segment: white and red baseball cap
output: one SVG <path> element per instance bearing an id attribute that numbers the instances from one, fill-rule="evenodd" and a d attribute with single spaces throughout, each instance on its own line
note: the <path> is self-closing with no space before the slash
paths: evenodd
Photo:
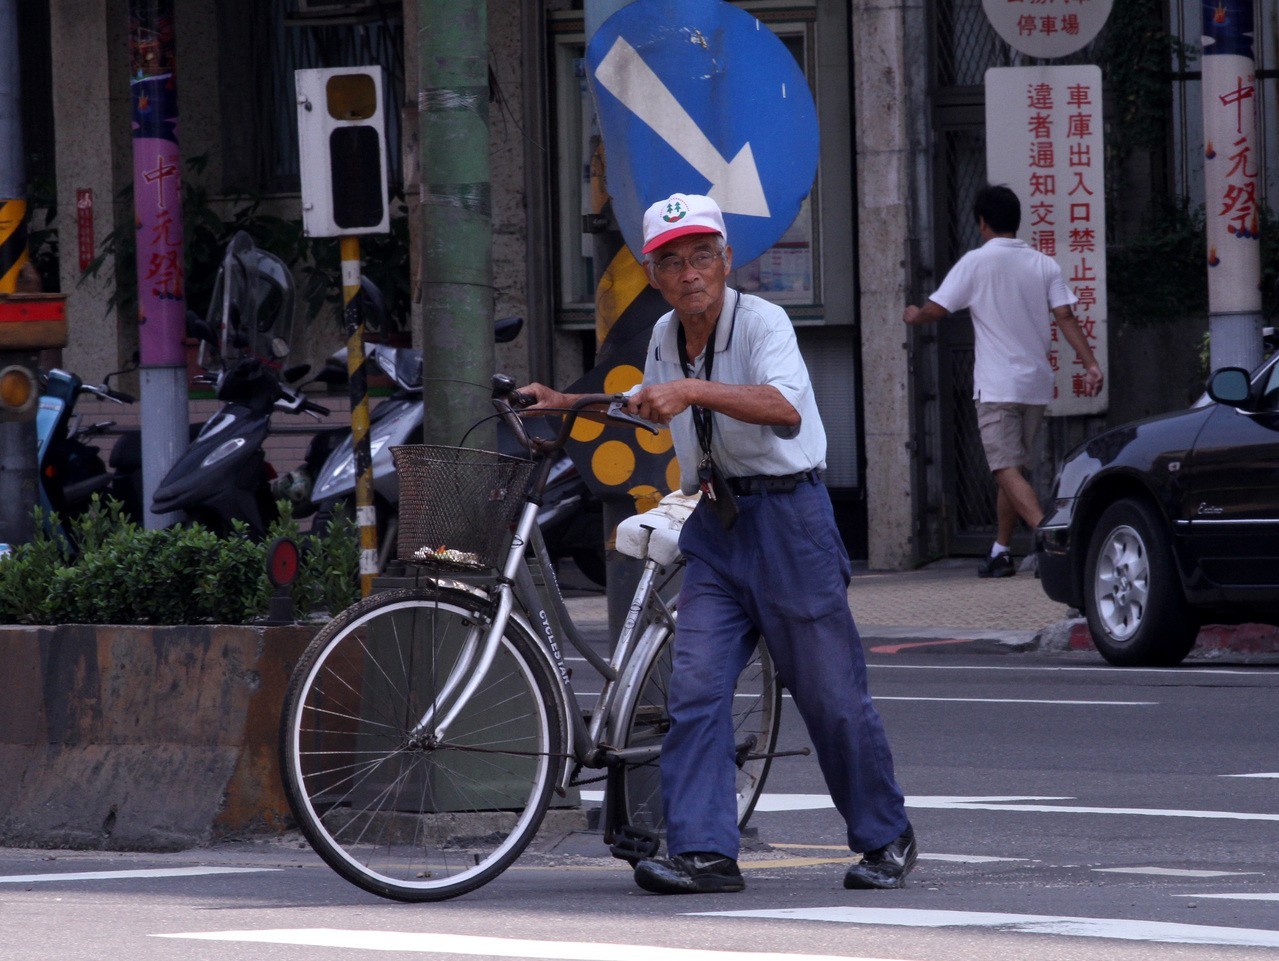
<path id="1" fill-rule="evenodd" d="M 654 203 L 646 210 L 643 221 L 644 241 L 642 252 L 646 254 L 671 241 L 687 235 L 717 233 L 727 238 L 722 213 L 717 203 L 707 196 L 677 193 L 664 200 Z"/>

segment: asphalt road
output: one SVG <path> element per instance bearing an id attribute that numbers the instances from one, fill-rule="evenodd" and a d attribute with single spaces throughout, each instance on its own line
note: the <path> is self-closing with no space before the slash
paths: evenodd
<path id="1" fill-rule="evenodd" d="M 546 836 L 500 879 L 469 896 L 437 905 L 404 905 L 381 901 L 344 883 L 294 837 L 163 855 L 0 850 L 0 959 L 162 959 L 308 961 L 360 958 L 577 958 L 597 961 L 760 961 L 781 957 L 948 961 L 1279 958 L 1279 667 L 1220 663 L 1165 670 L 1114 670 L 1089 654 L 974 654 L 920 649 L 870 657 L 872 688 L 884 716 L 923 855 L 905 891 L 849 893 L 839 884 L 848 855 L 813 758 L 781 758 L 775 765 L 742 858 L 748 889 L 739 895 L 655 897 L 634 888 L 625 865 L 607 857 L 598 836 L 584 829 Z M 782 747 L 802 747 L 808 739 L 788 706 Z"/>

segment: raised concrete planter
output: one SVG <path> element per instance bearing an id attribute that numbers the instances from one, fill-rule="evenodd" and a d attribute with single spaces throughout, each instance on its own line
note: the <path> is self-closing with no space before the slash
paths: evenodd
<path id="1" fill-rule="evenodd" d="M 54 627 L 0 627 L 0 844 L 19 846 L 151 850 L 181 849 L 232 836 L 281 831 L 289 814 L 276 759 L 279 716 L 291 670 L 317 627 L 199 626 L 162 627 L 66 625 Z"/>

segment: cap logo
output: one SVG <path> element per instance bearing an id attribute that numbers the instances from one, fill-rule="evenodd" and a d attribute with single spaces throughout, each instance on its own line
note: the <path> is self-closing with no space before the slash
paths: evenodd
<path id="1" fill-rule="evenodd" d="M 675 223 L 683 219 L 688 213 L 687 207 L 677 200 L 668 202 L 663 212 L 662 219 L 667 223 Z"/>

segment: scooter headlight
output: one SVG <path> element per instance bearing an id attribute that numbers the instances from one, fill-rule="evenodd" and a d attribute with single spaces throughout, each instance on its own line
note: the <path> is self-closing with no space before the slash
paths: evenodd
<path id="1" fill-rule="evenodd" d="M 235 437 L 223 442 L 205 457 L 201 463 L 201 468 L 208 468 L 226 459 L 234 454 L 245 445 L 246 441 L 244 437 Z"/>

